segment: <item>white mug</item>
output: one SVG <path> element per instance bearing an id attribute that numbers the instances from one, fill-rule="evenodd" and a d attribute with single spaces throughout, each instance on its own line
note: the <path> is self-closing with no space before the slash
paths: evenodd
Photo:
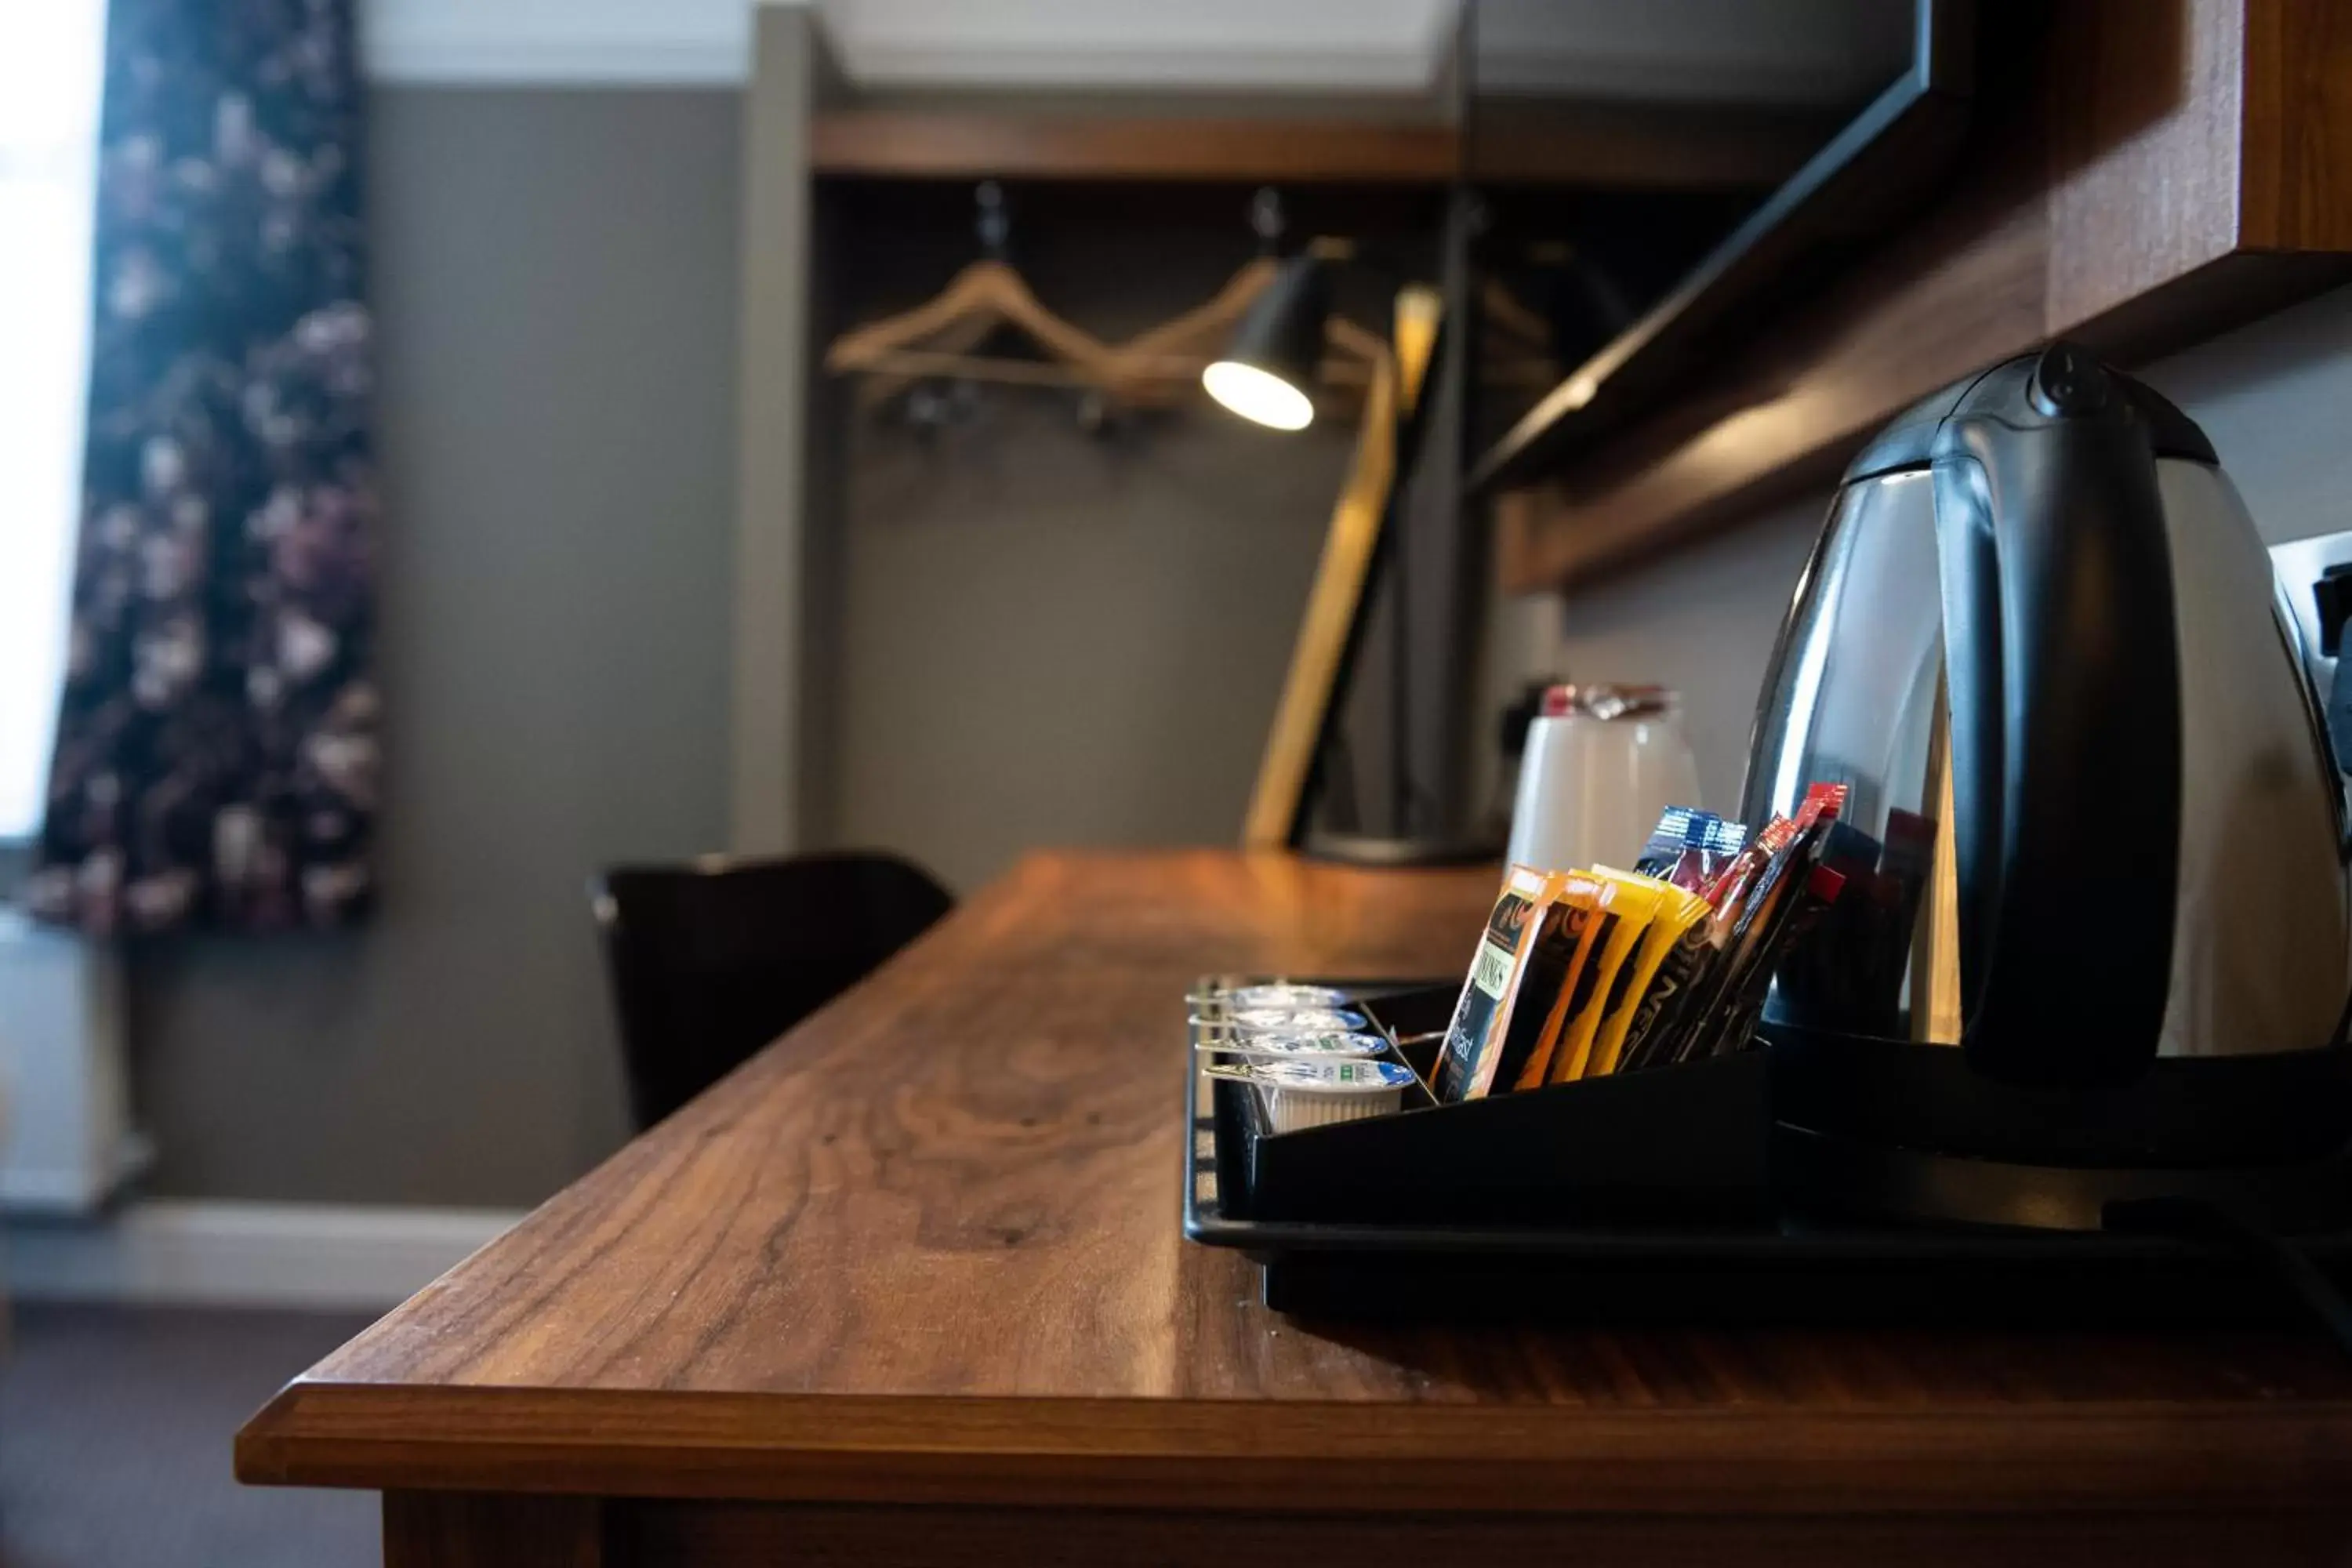
<path id="1" fill-rule="evenodd" d="M 1558 685 L 1546 693 L 1540 714 L 1530 725 L 1520 771 L 1507 857 L 1509 863 L 1546 871 L 1566 871 L 1597 865 L 1629 869 L 1668 805 L 1700 805 L 1696 761 L 1680 730 L 1678 694 L 1662 686 Z"/>

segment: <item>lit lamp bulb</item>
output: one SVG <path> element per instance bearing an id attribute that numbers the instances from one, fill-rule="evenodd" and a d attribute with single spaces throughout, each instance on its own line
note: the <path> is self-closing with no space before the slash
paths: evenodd
<path id="1" fill-rule="evenodd" d="M 1255 423 L 1278 430 L 1292 431 L 1306 428 L 1313 420 L 1314 407 L 1307 394 L 1280 376 L 1258 366 L 1232 360 L 1220 360 L 1206 366 L 1202 374 L 1203 387 L 1214 400 L 1230 411 Z"/>

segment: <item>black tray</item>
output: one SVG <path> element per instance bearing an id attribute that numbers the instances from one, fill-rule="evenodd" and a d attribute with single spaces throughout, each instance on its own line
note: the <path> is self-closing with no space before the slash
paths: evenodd
<path id="1" fill-rule="evenodd" d="M 1422 1095 L 1399 1115 L 1277 1135 L 1263 1125 L 1253 1089 L 1188 1068 L 1183 1230 L 1195 1243 L 1242 1249 L 1262 1267 L 1265 1303 L 1280 1311 L 1316 1317 L 1464 1321 L 1531 1319 L 1591 1322 L 1972 1323 L 2154 1326 L 2283 1321 L 2305 1310 L 2270 1266 L 2236 1244 L 2149 1233 L 2071 1234 L 1817 1222 L 1780 1212 L 1770 1196 L 1769 1104 L 1761 1053 L 1443 1107 Z M 1365 1008 L 1394 1038 L 1439 1026 L 1454 998 L 1451 984 L 1366 992 Z M 2302 1240 L 2299 1251 L 2339 1280 L 2352 1274 L 2352 1236 Z M 1203 988 L 1247 983 L 1214 977 Z"/>

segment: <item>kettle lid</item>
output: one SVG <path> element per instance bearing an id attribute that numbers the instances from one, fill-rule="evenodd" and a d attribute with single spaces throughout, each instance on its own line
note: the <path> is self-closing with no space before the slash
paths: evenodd
<path id="1" fill-rule="evenodd" d="M 2042 383 L 2061 379 L 2102 383 L 2122 395 L 2149 428 L 2154 456 L 2218 465 L 2218 458 L 2209 439 L 2193 420 L 2144 382 L 2099 363 L 2079 347 L 2061 340 L 1952 383 L 1898 414 L 1856 457 L 1842 477 L 1842 485 L 1894 471 L 1929 467 L 1938 430 L 1956 415 L 2004 419 L 2021 425 L 2041 423 L 2052 411 Z"/>

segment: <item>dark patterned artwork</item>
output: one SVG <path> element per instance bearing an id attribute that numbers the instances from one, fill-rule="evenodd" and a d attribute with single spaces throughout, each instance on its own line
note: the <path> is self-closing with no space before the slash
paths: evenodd
<path id="1" fill-rule="evenodd" d="M 373 357 L 361 225 L 361 119 L 350 0 L 113 0 L 109 33 L 99 200 L 89 445 L 68 660 L 46 821 L 26 900 L 38 916 L 99 932 L 158 931 L 195 923 L 254 930 L 341 924 L 367 908 L 380 775 L 378 698 L 373 678 L 373 541 L 378 521 L 368 425 Z"/>

